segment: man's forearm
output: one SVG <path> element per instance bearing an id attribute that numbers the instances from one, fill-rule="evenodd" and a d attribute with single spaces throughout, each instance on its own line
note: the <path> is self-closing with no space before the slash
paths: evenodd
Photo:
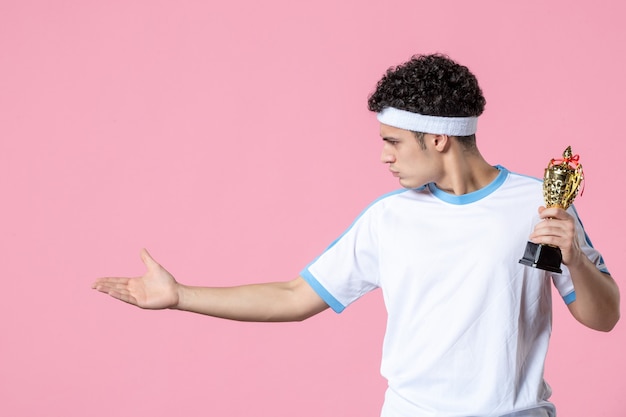
<path id="1" fill-rule="evenodd" d="M 291 321 L 301 321 L 324 310 L 327 306 L 302 279 L 298 279 L 286 282 L 254 284 L 232 287 L 217 288 L 213 287 L 193 287 L 179 284 L 178 290 L 179 298 L 178 304 L 172 308 L 221 318 L 242 321 L 259 321 L 268 322 Z"/>
<path id="2" fill-rule="evenodd" d="M 615 325 L 619 319 L 620 315 L 620 297 L 617 285 L 611 276 L 598 270 L 594 264 L 585 257 L 580 262 L 569 267 L 576 294 L 576 300 L 570 306 L 573 315 L 583 324 L 593 329 L 603 331 L 610 331 Z"/>

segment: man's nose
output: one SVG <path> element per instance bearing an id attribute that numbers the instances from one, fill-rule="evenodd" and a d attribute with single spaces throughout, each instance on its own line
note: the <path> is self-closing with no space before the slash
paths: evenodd
<path id="1" fill-rule="evenodd" d="M 384 147 L 381 153 L 380 159 L 382 163 L 391 163 L 395 162 L 395 156 Z"/>

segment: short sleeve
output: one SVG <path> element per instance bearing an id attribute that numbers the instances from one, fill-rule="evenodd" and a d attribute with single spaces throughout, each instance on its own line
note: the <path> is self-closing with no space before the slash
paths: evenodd
<path id="1" fill-rule="evenodd" d="M 335 312 L 339 312 L 365 294 L 378 287 L 379 277 L 378 257 L 379 247 L 377 228 L 377 219 L 381 207 L 377 205 L 372 205 L 361 214 L 348 229 L 319 256 L 302 271 L 301 275 Z"/>

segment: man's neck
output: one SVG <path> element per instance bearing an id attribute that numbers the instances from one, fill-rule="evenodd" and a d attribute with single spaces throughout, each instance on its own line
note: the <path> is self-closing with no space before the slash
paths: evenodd
<path id="1" fill-rule="evenodd" d="M 435 183 L 438 188 L 448 193 L 455 195 L 464 195 L 481 189 L 487 186 L 497 177 L 499 170 L 485 161 L 481 154 L 477 151 L 472 152 L 460 151 L 460 152 L 448 154 L 445 163 L 445 174 L 440 180 Z"/>

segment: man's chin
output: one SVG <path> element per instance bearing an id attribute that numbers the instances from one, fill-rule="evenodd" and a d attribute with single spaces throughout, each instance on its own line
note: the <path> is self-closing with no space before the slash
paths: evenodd
<path id="1" fill-rule="evenodd" d="M 400 178 L 399 181 L 399 183 L 403 188 L 408 189 L 417 189 L 421 188 L 425 186 L 425 184 L 417 184 L 419 183 L 409 181 L 405 179 Z"/>

